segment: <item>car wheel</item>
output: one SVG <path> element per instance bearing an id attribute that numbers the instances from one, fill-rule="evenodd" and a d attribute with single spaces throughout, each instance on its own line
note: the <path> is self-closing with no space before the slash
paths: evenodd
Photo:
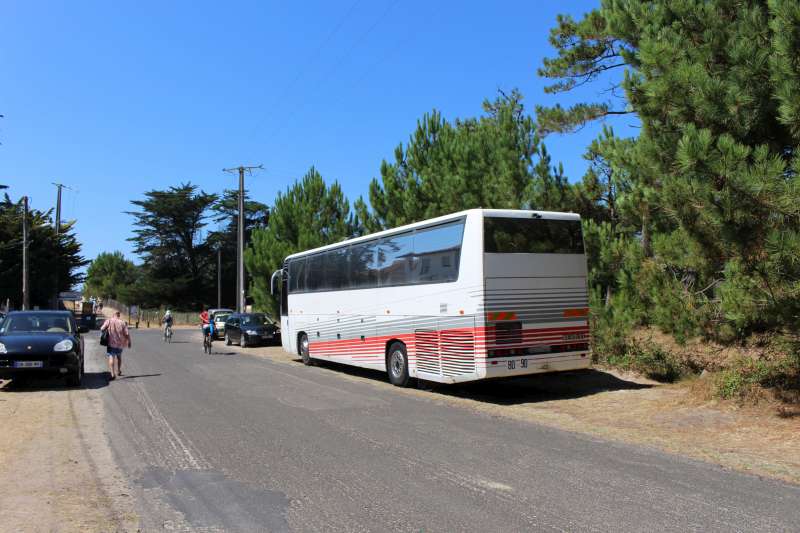
<path id="1" fill-rule="evenodd" d="M 73 387 L 80 387 L 82 383 L 83 373 L 83 361 L 81 360 L 78 365 L 75 371 L 70 374 L 66 379 L 67 385 Z"/>
<path id="2" fill-rule="evenodd" d="M 225 336 L 225 342 L 226 346 L 231 346 L 232 344 L 229 334 L 226 333 Z"/>
<path id="3" fill-rule="evenodd" d="M 246 336 L 243 334 L 241 334 L 240 339 L 240 343 L 239 343 L 241 348 L 245 348 L 247 347 L 247 343 Z"/>
<path id="4" fill-rule="evenodd" d="M 310 353 L 308 336 L 304 333 L 300 335 L 298 341 L 300 354 L 302 361 L 305 365 L 309 366 L 313 364 L 312 358 L 310 357 Z"/>
<path id="5" fill-rule="evenodd" d="M 408 368 L 408 360 L 406 348 L 404 344 L 400 342 L 395 342 L 391 344 L 388 352 L 386 364 L 387 368 L 387 372 L 391 383 L 396 386 L 403 387 L 408 386 L 410 380 Z"/>

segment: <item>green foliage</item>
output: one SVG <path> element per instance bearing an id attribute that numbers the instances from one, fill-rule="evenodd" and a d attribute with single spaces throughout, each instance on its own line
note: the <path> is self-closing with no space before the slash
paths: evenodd
<path id="1" fill-rule="evenodd" d="M 56 235 L 53 225 L 51 211 L 42 212 L 31 208 L 28 213 L 29 235 L 29 258 L 30 302 L 31 306 L 50 307 L 52 299 L 57 292 L 69 290 L 83 281 L 83 277 L 79 270 L 88 263 L 80 255 L 81 247 L 75 235 L 73 222 L 62 223 L 60 235 Z M 6 194 L 0 204 L 0 301 L 4 305 L 7 298 L 13 307 L 19 308 L 22 303 L 22 238 L 23 205 L 22 200 L 15 202 Z"/>
<path id="2" fill-rule="evenodd" d="M 610 83 L 620 102 L 580 102 L 567 110 L 561 107 L 537 109 L 539 132 L 566 132 L 613 113 L 634 112 L 642 125 L 637 139 L 621 140 L 608 130 L 586 150 L 591 167 L 576 191 L 576 208 L 595 223 L 585 225 L 592 286 L 607 293 L 602 305 L 609 305 L 611 294 L 619 293 L 620 299 L 638 306 L 640 322 L 655 325 L 683 340 L 699 334 L 729 342 L 757 332 L 786 328 L 797 332 L 800 307 L 800 102 L 800 38 L 797 33 L 800 11 L 796 2 L 774 0 L 769 2 L 728 0 L 623 2 L 603 0 L 600 7 L 578 20 L 560 16 L 550 36 L 557 55 L 544 61 L 539 73 L 554 80 L 547 92 L 560 93 L 588 83 Z M 640 246 L 640 263 L 624 251 L 636 241 Z"/>
<path id="3" fill-rule="evenodd" d="M 741 401 L 756 400 L 763 389 L 774 389 L 783 396 L 793 390 L 796 396 L 800 389 L 800 354 L 795 350 L 785 357 L 775 360 L 739 358 L 728 368 L 714 376 L 714 393 L 717 397 Z"/>
<path id="4" fill-rule="evenodd" d="M 110 253 L 104 252 L 99 254 L 96 259 L 92 261 L 88 267 L 84 287 L 84 293 L 91 296 L 97 296 L 107 299 L 120 299 L 120 291 L 134 284 L 137 280 L 136 266 L 119 251 Z"/>
<path id="5" fill-rule="evenodd" d="M 212 251 L 221 249 L 222 295 L 222 303 L 224 307 L 235 308 L 236 304 L 235 288 L 237 275 L 236 270 L 237 258 L 238 218 L 238 190 L 225 190 L 218 200 L 211 208 L 213 222 L 221 225 L 218 230 L 210 232 L 207 237 L 207 242 Z M 269 213 L 269 207 L 265 204 L 251 199 L 245 189 L 244 206 L 244 225 L 245 243 L 251 242 L 253 230 L 267 225 Z M 212 258 L 214 278 L 212 283 L 216 284 L 216 258 Z M 216 298 L 211 299 L 216 303 Z"/>
<path id="6" fill-rule="evenodd" d="M 277 301 L 271 294 L 269 283 L 272 273 L 281 267 L 286 256 L 302 251 L 336 242 L 354 235 L 356 228 L 354 217 L 350 213 L 349 203 L 337 181 L 328 186 L 313 166 L 302 179 L 277 196 L 271 212 L 268 227 L 254 229 L 251 241 L 245 252 L 245 264 L 251 277 L 250 292 L 257 308 L 276 314 L 278 310 Z"/>
<path id="7" fill-rule="evenodd" d="M 213 288 L 214 271 L 209 267 L 212 263 L 212 255 L 208 240 L 201 240 L 201 231 L 206 226 L 209 210 L 218 199 L 217 195 L 206 193 L 189 183 L 164 190 L 152 190 L 145 193 L 145 199 L 131 202 L 141 210 L 128 213 L 134 216 L 134 236 L 128 239 L 134 243 L 134 251 L 142 257 L 143 262 L 141 275 L 135 291 L 127 295 L 136 299 L 137 303 L 150 307 L 157 307 L 165 302 L 185 308 L 195 308 L 215 298 Z"/>
<path id="8" fill-rule="evenodd" d="M 493 101 L 484 102 L 484 116 L 447 122 L 437 111 L 425 115 L 417 124 L 417 128 L 406 146 L 396 147 L 394 164 L 384 161 L 381 166 L 381 180 L 373 180 L 369 190 L 371 212 L 360 198 L 355 207 L 360 224 L 369 232 L 401 225 L 469 208 L 512 208 L 561 209 L 572 203 L 572 192 L 561 170 L 552 168 L 549 155 L 540 143 L 532 118 L 524 113 L 521 94 L 515 91 L 508 95 L 502 94 Z"/>

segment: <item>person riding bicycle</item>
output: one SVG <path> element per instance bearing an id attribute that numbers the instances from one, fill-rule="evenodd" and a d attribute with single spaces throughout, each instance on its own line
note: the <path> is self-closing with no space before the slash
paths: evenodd
<path id="1" fill-rule="evenodd" d="M 210 318 L 207 310 L 204 307 L 200 314 L 201 326 L 204 336 L 209 336 L 210 340 L 213 341 L 213 323 Z"/>
<path id="2" fill-rule="evenodd" d="M 173 318 L 170 310 L 166 310 L 166 311 L 161 321 L 164 327 L 164 334 L 166 335 L 167 333 L 168 327 L 170 331 L 173 325 Z"/>

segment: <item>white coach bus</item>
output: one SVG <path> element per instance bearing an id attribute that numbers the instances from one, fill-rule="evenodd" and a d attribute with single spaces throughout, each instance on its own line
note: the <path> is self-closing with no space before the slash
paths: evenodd
<path id="1" fill-rule="evenodd" d="M 586 368 L 590 365 L 587 274 L 580 218 L 577 214 L 515 210 L 474 209 L 428 220 L 288 256 L 282 268 L 273 274 L 273 288 L 280 279 L 282 344 L 285 350 L 301 356 L 306 365 L 317 359 L 386 371 L 392 384 L 404 386 L 414 377 L 436 382 L 451 383 L 546 372 Z"/>

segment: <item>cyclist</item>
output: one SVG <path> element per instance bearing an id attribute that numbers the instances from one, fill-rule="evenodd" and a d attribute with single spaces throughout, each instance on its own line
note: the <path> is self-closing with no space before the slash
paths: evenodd
<path id="1" fill-rule="evenodd" d="M 213 323 L 210 318 L 207 310 L 204 307 L 201 313 L 200 312 L 201 326 L 204 336 L 204 338 L 208 336 L 209 343 L 213 342 Z"/>
<path id="2" fill-rule="evenodd" d="M 166 311 L 161 321 L 164 326 L 164 336 L 166 340 L 168 333 L 171 337 L 172 332 L 173 318 L 170 310 L 166 310 Z"/>

